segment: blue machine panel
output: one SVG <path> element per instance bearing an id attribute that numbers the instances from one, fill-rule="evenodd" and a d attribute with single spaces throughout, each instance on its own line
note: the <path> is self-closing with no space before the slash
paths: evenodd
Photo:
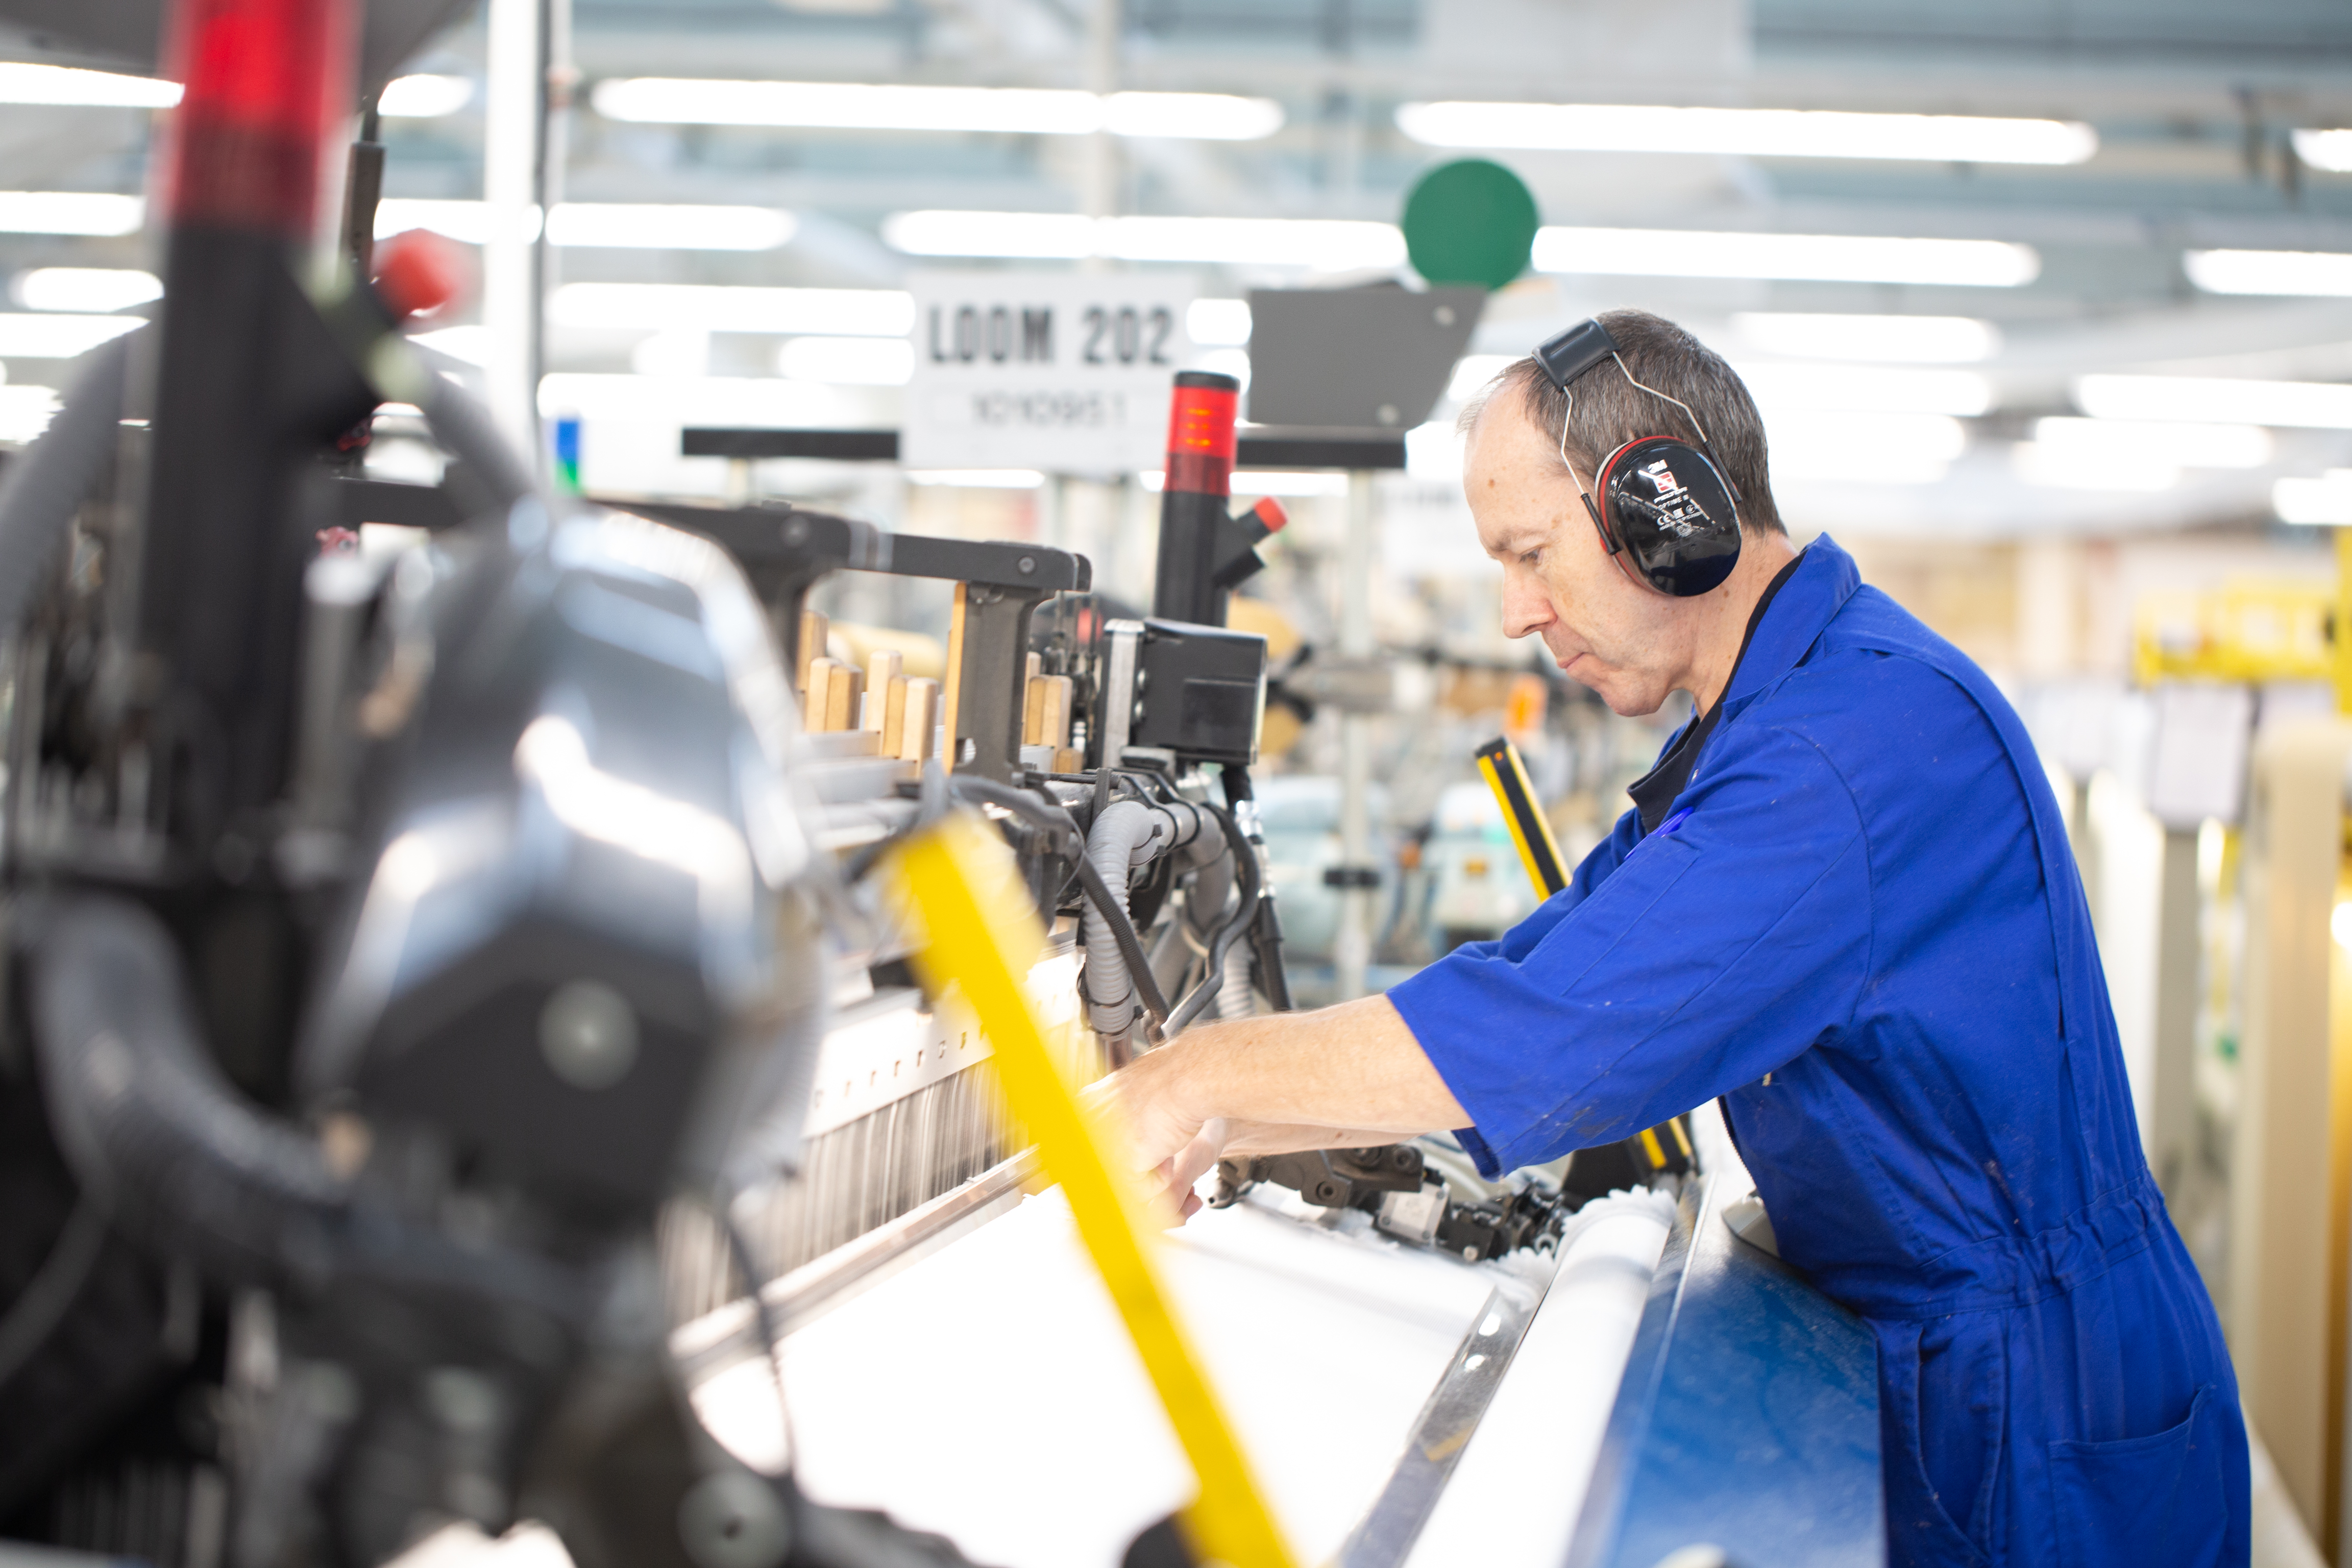
<path id="1" fill-rule="evenodd" d="M 1882 1568 L 1885 1556 L 1875 1348 L 1868 1329 L 1778 1258 L 1737 1238 L 1722 1218 L 1724 1205 L 1738 1197 L 1719 1176 L 1686 1191 L 1651 1289 L 1568 1560 L 1568 1568 L 1650 1568 L 1678 1549 L 1712 1544 L 1738 1568 Z"/>

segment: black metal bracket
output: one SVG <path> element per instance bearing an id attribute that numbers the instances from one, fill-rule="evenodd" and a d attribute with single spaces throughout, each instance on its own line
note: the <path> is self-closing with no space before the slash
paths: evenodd
<path id="1" fill-rule="evenodd" d="M 887 429 L 810 429 L 688 427 L 682 432 L 680 455 L 750 459 L 793 458 L 856 461 L 897 461 L 900 454 L 899 432 Z M 1303 468 L 1401 469 L 1406 466 L 1405 444 L 1402 433 L 1309 430 L 1266 426 L 1238 432 L 1235 468 L 1291 470 Z"/>
<path id="2" fill-rule="evenodd" d="M 801 615 L 808 591 L 821 577 L 838 570 L 858 570 L 956 582 L 965 585 L 961 644 L 949 651 L 958 674 L 948 761 L 952 769 L 1009 784 L 1019 763 L 1029 622 L 1036 605 L 1060 592 L 1085 592 L 1091 584 L 1091 564 L 1083 555 L 1031 544 L 960 540 L 887 532 L 853 520 L 777 503 L 731 509 L 613 500 L 598 502 L 701 533 L 731 552 L 774 616 L 788 667 L 798 668 Z"/>
<path id="3" fill-rule="evenodd" d="M 949 759 L 953 768 L 1009 784 L 1019 763 L 1029 623 L 1036 605 L 1060 592 L 1085 592 L 1091 587 L 1091 564 L 1084 555 L 1037 545 L 890 533 L 857 521 L 776 501 L 737 509 L 589 496 L 590 502 L 670 524 L 709 538 L 736 558 L 771 613 L 788 668 L 798 667 L 801 617 L 808 592 L 822 577 L 839 570 L 859 570 L 957 582 L 965 585 L 961 646 L 950 650 L 961 674 L 950 699 L 955 723 Z M 456 526 L 465 517 L 454 498 L 440 487 L 344 478 L 338 482 L 346 525 L 368 521 L 440 529 Z"/>
<path id="4" fill-rule="evenodd" d="M 1081 554 L 1029 544 L 891 534 L 888 572 L 899 575 L 951 580 L 964 584 L 960 645 L 950 648 L 950 662 L 959 669 L 950 759 L 950 768 L 1008 784 L 1018 766 L 1026 686 L 1024 679 L 1030 621 L 1037 605 L 1061 592 L 1086 592 L 1091 587 L 1091 563 Z"/>
<path id="5" fill-rule="evenodd" d="M 737 560 L 772 615 L 787 669 L 798 669 L 802 649 L 798 647 L 803 606 L 808 593 L 819 579 L 837 570 L 890 571 L 902 539 L 859 521 L 775 502 L 738 509 L 592 498 L 598 504 L 694 531 L 721 545 Z"/>
<path id="6" fill-rule="evenodd" d="M 1381 874 L 1377 868 L 1334 866 L 1323 869 L 1321 879 L 1324 886 L 1343 889 L 1375 889 L 1381 885 Z"/>

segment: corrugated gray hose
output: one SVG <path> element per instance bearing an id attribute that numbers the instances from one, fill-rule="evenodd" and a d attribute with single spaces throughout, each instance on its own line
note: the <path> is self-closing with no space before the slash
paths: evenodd
<path id="1" fill-rule="evenodd" d="M 327 1264 L 348 1194 L 311 1140 L 247 1104 L 226 1080 L 197 1037 L 173 946 L 158 920 L 143 907 L 110 897 L 63 899 L 46 911 L 30 958 L 32 1016 L 44 1097 L 57 1137 L 84 1192 L 97 1198 L 114 1219 L 165 1254 L 187 1257 L 210 1275 L 235 1283 L 273 1284 L 317 1275 Z"/>
<path id="2" fill-rule="evenodd" d="M 1185 802 L 1150 804 L 1128 799 L 1112 804 L 1095 819 L 1087 835 L 1086 856 L 1124 911 L 1131 874 L 1162 855 L 1202 844 L 1223 850 L 1213 818 Z M 1090 903 L 1084 912 L 1082 932 L 1087 956 L 1084 984 L 1091 1027 L 1115 1042 L 1124 1042 L 1143 1014 L 1134 983 L 1109 921 Z"/>

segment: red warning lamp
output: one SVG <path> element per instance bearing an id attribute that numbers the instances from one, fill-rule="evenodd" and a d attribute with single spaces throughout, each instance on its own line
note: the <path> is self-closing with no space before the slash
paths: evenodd
<path id="1" fill-rule="evenodd" d="M 352 101 L 353 14 L 350 0 L 187 0 L 174 8 L 167 59 L 185 90 L 170 125 L 162 203 L 171 224 L 268 232 L 299 243 L 312 233 L 320 187 L 322 150 Z"/>

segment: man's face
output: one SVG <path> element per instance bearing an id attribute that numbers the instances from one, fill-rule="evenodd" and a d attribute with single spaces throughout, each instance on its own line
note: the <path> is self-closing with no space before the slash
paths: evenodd
<path id="1" fill-rule="evenodd" d="M 1654 713 L 1685 679 L 1693 656 L 1692 626 L 1681 603 L 1640 584 L 1608 553 L 1574 484 L 1560 469 L 1556 432 L 1538 431 L 1515 395 L 1502 394 L 1480 421 L 1465 456 L 1465 488 L 1484 549 L 1503 566 L 1503 626 L 1512 638 L 1537 633 L 1565 674 L 1591 689 L 1620 716 Z"/>

